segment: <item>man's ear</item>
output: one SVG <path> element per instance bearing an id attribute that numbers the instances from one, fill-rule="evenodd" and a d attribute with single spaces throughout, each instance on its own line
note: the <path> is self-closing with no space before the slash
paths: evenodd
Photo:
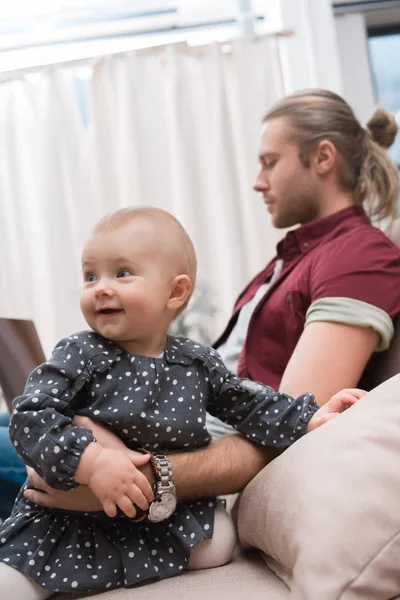
<path id="1" fill-rule="evenodd" d="M 314 151 L 314 154 L 312 162 L 315 169 L 315 172 L 319 175 L 324 175 L 330 173 L 335 167 L 338 155 L 337 150 L 335 146 L 331 141 L 327 140 L 322 140 L 318 145 Z"/>
<path id="2" fill-rule="evenodd" d="M 191 294 L 193 286 L 191 279 L 188 275 L 177 275 L 173 280 L 171 286 L 170 295 L 167 303 L 167 307 L 171 310 L 175 311 L 181 308 L 187 301 Z"/>

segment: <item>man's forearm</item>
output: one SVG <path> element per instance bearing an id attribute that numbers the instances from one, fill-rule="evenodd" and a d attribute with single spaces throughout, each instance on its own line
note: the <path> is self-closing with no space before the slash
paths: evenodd
<path id="1" fill-rule="evenodd" d="M 178 498 L 182 500 L 201 497 L 210 497 L 242 491 L 245 486 L 276 454 L 271 450 L 252 444 L 239 434 L 235 435 L 227 435 L 205 447 L 192 451 L 179 452 L 170 454 L 174 483 L 177 489 Z M 122 441 L 106 427 L 79 416 L 77 424 L 91 429 L 99 442 L 106 447 L 124 448 Z M 150 463 L 139 469 L 146 475 L 151 485 L 154 485 L 154 476 Z"/>
<path id="2" fill-rule="evenodd" d="M 172 462 L 173 479 L 176 487 L 179 500 L 183 500 L 229 494 L 241 491 L 258 472 L 275 457 L 277 453 L 260 446 L 255 446 L 239 434 L 227 435 L 205 447 L 195 450 L 169 454 Z M 97 499 L 88 487 L 80 486 L 74 490 L 67 492 L 53 490 L 30 468 L 29 478 L 36 489 L 29 489 L 25 491 L 25 497 L 29 500 L 44 506 L 66 510 L 96 511 L 102 510 Z M 154 485 L 154 473 L 149 463 L 140 468 L 149 480 L 150 484 Z"/>
<path id="3" fill-rule="evenodd" d="M 183 500 L 204 497 L 212 497 L 241 491 L 258 472 L 277 455 L 272 450 L 252 444 L 240 435 L 227 435 L 202 448 L 189 452 L 170 454 L 174 483 L 176 487 L 179 500 Z"/>

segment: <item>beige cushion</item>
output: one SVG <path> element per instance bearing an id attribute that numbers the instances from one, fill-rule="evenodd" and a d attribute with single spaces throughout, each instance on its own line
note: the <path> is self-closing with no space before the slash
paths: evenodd
<path id="1" fill-rule="evenodd" d="M 245 545 L 260 548 L 270 557 L 267 562 L 291 589 L 291 600 L 387 600 L 400 594 L 400 375 L 397 375 L 364 397 L 355 407 L 301 439 L 261 472 L 247 487 L 240 498 L 238 510 L 238 525 L 240 540 Z"/>
<path id="2" fill-rule="evenodd" d="M 230 564 L 219 568 L 188 572 L 173 578 L 135 588 L 115 590 L 91 596 L 89 600 L 220 600 L 225 598 L 231 600 L 288 600 L 289 592 L 287 588 L 266 566 L 257 554 L 253 552 L 242 552 Z M 56 595 L 57 600 L 72 600 L 72 595 Z"/>

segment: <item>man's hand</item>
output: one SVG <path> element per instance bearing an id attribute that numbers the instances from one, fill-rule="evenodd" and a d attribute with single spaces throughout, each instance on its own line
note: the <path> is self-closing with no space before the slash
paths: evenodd
<path id="1" fill-rule="evenodd" d="M 367 392 L 360 389 L 352 388 L 343 390 L 334 395 L 329 401 L 316 412 L 310 420 L 307 427 L 307 433 L 336 417 L 341 413 L 348 409 L 364 396 Z"/>
<path id="2" fill-rule="evenodd" d="M 102 505 L 98 499 L 87 486 L 81 485 L 69 491 L 62 491 L 51 488 L 45 482 L 31 467 L 27 467 L 28 478 L 30 482 L 36 489 L 26 489 L 23 496 L 29 501 L 44 507 L 65 510 L 88 512 L 103 511 Z"/>

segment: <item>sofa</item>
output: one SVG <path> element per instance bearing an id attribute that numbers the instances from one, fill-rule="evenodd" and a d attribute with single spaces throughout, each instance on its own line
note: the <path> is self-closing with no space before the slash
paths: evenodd
<path id="1" fill-rule="evenodd" d="M 185 573 L 180 576 L 132 589 L 122 589 L 91 596 L 92 600 L 151 600 L 155 598 L 191 600 L 290 600 L 387 600 L 400 597 L 400 374 L 389 379 L 366 396 L 353 408 L 322 427 L 305 436 L 266 467 L 251 481 L 236 501 L 233 512 L 241 545 L 231 563 L 219 568 Z"/>
<path id="2" fill-rule="evenodd" d="M 115 590 L 91 596 L 91 600 L 151 600 L 155 598 L 191 600 L 247 600 L 387 600 L 400 598 L 400 323 L 397 323 L 395 337 L 389 350 L 375 357 L 368 366 L 365 380 L 373 389 L 355 407 L 298 441 L 259 473 L 238 497 L 229 499 L 238 534 L 238 545 L 232 562 L 225 566 L 208 570 L 187 572 L 177 577 L 130 589 Z M 400 226 L 398 222 L 392 234 L 400 244 Z M 60 600 L 71 600 L 72 595 L 59 595 Z"/>

